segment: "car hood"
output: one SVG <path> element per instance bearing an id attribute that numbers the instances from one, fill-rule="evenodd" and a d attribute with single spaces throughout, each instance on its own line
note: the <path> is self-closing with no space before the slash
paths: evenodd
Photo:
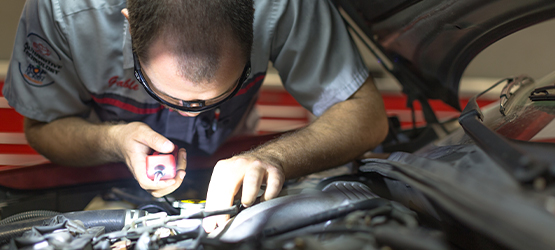
<path id="1" fill-rule="evenodd" d="M 344 11 L 365 34 L 378 59 L 386 69 L 396 77 L 403 86 L 403 91 L 413 100 L 439 99 L 460 111 L 458 95 L 460 80 L 465 68 L 476 55 L 494 42 L 521 29 L 546 20 L 555 17 L 555 2 L 548 0 L 511 0 L 507 1 L 487 0 L 429 0 L 425 1 L 415 0 L 334 0 L 338 7 Z"/>

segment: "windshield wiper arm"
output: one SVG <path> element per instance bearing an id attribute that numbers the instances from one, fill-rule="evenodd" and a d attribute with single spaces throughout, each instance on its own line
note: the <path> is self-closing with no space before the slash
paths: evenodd
<path id="1" fill-rule="evenodd" d="M 459 118 L 459 122 L 465 131 L 477 145 L 489 155 L 514 178 L 521 183 L 531 182 L 548 172 L 548 164 L 540 161 L 530 155 L 526 155 L 519 147 L 502 136 L 496 133 L 483 124 L 483 115 L 476 101 L 476 99 L 498 85 L 506 81 L 512 82 L 516 78 L 507 78 L 498 82 L 486 90 L 471 98 Z"/>
<path id="2" fill-rule="evenodd" d="M 551 94 L 549 91 L 549 90 L 553 90 L 555 89 L 555 85 L 550 85 L 548 86 L 540 87 L 533 90 L 530 95 L 529 98 L 531 101 L 554 101 L 555 99 L 555 94 Z"/>

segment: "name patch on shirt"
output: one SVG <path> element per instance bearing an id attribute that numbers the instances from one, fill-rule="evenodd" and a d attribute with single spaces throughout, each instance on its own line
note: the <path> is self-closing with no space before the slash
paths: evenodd
<path id="1" fill-rule="evenodd" d="M 115 86 L 123 88 L 127 88 L 131 90 L 138 90 L 138 86 L 139 86 L 135 79 L 128 79 L 124 81 L 119 79 L 119 76 L 113 76 L 108 80 L 109 87 Z"/>
<path id="2" fill-rule="evenodd" d="M 25 82 L 32 86 L 41 87 L 47 86 L 54 83 L 51 75 L 58 75 L 62 67 L 61 62 L 61 57 L 46 40 L 34 33 L 30 33 L 27 37 L 27 41 L 24 45 L 23 50 L 27 59 L 25 62 L 19 62 L 19 70 Z"/>

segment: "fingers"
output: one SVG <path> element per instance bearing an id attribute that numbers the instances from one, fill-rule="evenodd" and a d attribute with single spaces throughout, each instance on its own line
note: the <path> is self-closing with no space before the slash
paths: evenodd
<path id="1" fill-rule="evenodd" d="M 276 169 L 272 169 L 268 171 L 267 184 L 265 192 L 263 196 L 261 197 L 261 201 L 264 201 L 272 199 L 278 196 L 282 188 L 285 178 L 283 173 L 276 170 Z"/>
<path id="2" fill-rule="evenodd" d="M 171 141 L 153 130 L 147 125 L 141 122 L 133 122 L 127 124 L 118 126 L 113 132 L 116 143 L 130 170 L 142 188 L 150 192 L 155 196 L 159 197 L 171 193 L 180 186 L 185 175 L 186 163 L 186 153 L 184 149 L 179 150 L 176 168 L 176 176 L 172 179 L 160 181 L 157 183 L 147 177 L 146 158 L 151 149 L 161 153 L 172 153 L 175 147 Z"/>
<path id="3" fill-rule="evenodd" d="M 184 176 L 187 165 L 187 161 L 186 160 L 187 154 L 185 149 L 183 148 L 181 148 L 178 153 L 177 160 L 176 158 L 177 163 L 176 170 L 178 175 L 182 174 Z M 181 179 L 183 179 L 182 177 Z"/>
<path id="4" fill-rule="evenodd" d="M 154 131 L 149 127 L 147 125 L 147 128 L 143 128 L 143 129 L 140 141 L 150 148 L 158 152 L 163 153 L 171 153 L 174 149 L 174 144 L 169 140 L 163 136 L 158 133 Z"/>
<path id="5" fill-rule="evenodd" d="M 262 183 L 266 180 L 267 184 L 267 188 L 264 197 L 267 200 L 277 197 L 281 189 L 284 182 L 284 176 L 283 169 L 264 162 L 254 157 L 244 156 L 236 156 L 236 157 L 218 162 L 214 170 L 208 189 L 206 205 L 206 210 L 210 211 L 224 209 L 231 206 L 235 195 L 242 186 L 242 194 L 241 201 L 244 206 L 251 206 L 256 199 Z M 204 219 L 203 224 L 205 231 L 210 232 L 215 229 L 217 225 L 222 226 L 230 216 L 215 216 Z"/>
<path id="6" fill-rule="evenodd" d="M 233 158 L 227 160 L 219 161 L 215 166 L 208 188 L 205 210 L 212 211 L 226 208 L 232 205 L 234 196 L 238 191 L 242 181 L 243 171 L 240 167 L 240 164 L 236 164 Z M 214 216 L 203 219 L 203 226 L 206 232 L 210 232 L 214 230 L 217 225 L 223 225 L 230 216 L 223 215 L 219 216 Z"/>
<path id="7" fill-rule="evenodd" d="M 128 153 L 128 164 L 134 175 L 136 179 L 142 188 L 148 191 L 162 189 L 166 188 L 175 184 L 175 180 L 174 179 L 162 181 L 155 183 L 154 181 L 147 177 L 146 161 L 147 153 L 150 149 L 146 145 L 139 143 L 135 143 L 130 149 Z"/>
<path id="8" fill-rule="evenodd" d="M 159 182 L 156 188 L 158 188 L 149 192 L 155 197 L 161 197 L 171 193 L 177 189 L 181 184 L 183 179 L 176 176 L 177 177 L 175 178 L 180 180 L 170 179 L 172 180 L 167 180 L 166 183 Z M 158 187 L 162 186 L 163 188 Z"/>
<path id="9" fill-rule="evenodd" d="M 242 204 L 247 207 L 253 204 L 257 197 L 264 178 L 265 177 L 266 169 L 256 166 L 246 172 L 244 177 L 243 184 L 243 190 L 241 200 Z"/>

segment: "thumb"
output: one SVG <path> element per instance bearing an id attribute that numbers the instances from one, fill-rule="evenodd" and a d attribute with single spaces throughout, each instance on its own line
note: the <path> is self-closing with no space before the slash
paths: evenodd
<path id="1" fill-rule="evenodd" d="M 163 153 L 171 153 L 174 149 L 174 144 L 169 140 L 163 136 L 156 132 L 150 129 L 147 133 L 143 133 L 143 142 L 150 148 L 158 152 Z"/>

